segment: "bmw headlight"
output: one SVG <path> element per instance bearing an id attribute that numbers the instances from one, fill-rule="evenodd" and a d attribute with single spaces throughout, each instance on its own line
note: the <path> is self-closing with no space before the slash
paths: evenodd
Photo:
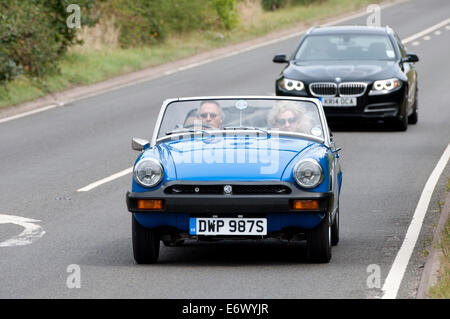
<path id="1" fill-rule="evenodd" d="M 400 88 L 402 84 L 400 80 L 396 78 L 391 78 L 393 79 L 381 80 L 375 81 L 371 90 L 368 95 L 375 95 L 391 93 L 391 92 L 396 90 Z"/>
<path id="2" fill-rule="evenodd" d="M 280 87 L 288 91 L 303 91 L 304 89 L 304 83 L 300 81 L 283 78 L 280 83 Z"/>
<path id="3" fill-rule="evenodd" d="M 295 180 L 299 186 L 309 189 L 318 186 L 323 180 L 323 171 L 321 166 L 317 160 L 311 159 L 305 159 L 298 162 L 294 167 L 293 172 Z"/>
<path id="4" fill-rule="evenodd" d="M 133 174 L 136 182 L 142 186 L 149 188 L 153 187 L 157 185 L 162 181 L 163 177 L 163 168 L 161 164 L 158 160 L 150 158 L 144 158 L 137 163 L 134 168 Z"/>

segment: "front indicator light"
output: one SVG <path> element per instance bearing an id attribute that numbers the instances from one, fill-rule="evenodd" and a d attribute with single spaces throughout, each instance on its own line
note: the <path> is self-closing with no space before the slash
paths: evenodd
<path id="1" fill-rule="evenodd" d="M 160 200 L 140 199 L 137 202 L 137 208 L 143 210 L 162 210 L 164 207 L 164 200 Z"/>
<path id="2" fill-rule="evenodd" d="M 319 201 L 317 200 L 294 200 L 293 203 L 293 207 L 291 207 L 295 210 L 319 210 Z"/>

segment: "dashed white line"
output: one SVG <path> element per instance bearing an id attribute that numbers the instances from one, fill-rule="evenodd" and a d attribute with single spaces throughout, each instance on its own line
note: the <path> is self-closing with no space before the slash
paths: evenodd
<path id="1" fill-rule="evenodd" d="M 421 195 L 412 219 L 401 247 L 397 254 L 395 259 L 387 276 L 382 289 L 383 293 L 383 299 L 396 299 L 402 280 L 415 246 L 421 230 L 423 222 L 425 216 L 435 187 L 450 157 L 450 143 L 449 143 L 427 181 Z"/>
<path id="2" fill-rule="evenodd" d="M 411 42 L 424 36 L 432 32 L 445 26 L 450 23 L 450 18 L 448 18 L 426 29 L 411 36 L 407 38 L 402 41 L 405 44 Z M 449 27 L 448 25 L 447 28 Z"/>
<path id="3" fill-rule="evenodd" d="M 122 171 L 105 178 L 98 181 L 92 183 L 84 187 L 77 190 L 77 192 L 87 192 L 103 184 L 107 183 L 131 173 L 133 169 L 133 166 Z"/>

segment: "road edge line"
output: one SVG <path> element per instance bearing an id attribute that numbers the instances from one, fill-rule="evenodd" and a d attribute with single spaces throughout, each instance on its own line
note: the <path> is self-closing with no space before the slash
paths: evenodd
<path id="1" fill-rule="evenodd" d="M 431 246 L 431 253 L 428 255 L 421 278 L 416 297 L 416 299 L 426 299 L 428 296 L 429 289 L 436 284 L 438 278 L 441 262 L 442 253 L 440 245 L 443 230 L 447 222 L 450 217 L 450 192 L 446 195 L 444 207 L 442 209 L 438 223 L 438 224 L 434 232 L 433 240 Z"/>
<path id="2" fill-rule="evenodd" d="M 438 181 L 450 158 L 450 143 L 449 143 L 440 158 L 428 179 L 421 194 L 410 224 L 401 247 L 396 256 L 382 288 L 382 299 L 395 299 L 397 295 L 407 267 L 420 233 L 422 226 L 433 192 Z"/>

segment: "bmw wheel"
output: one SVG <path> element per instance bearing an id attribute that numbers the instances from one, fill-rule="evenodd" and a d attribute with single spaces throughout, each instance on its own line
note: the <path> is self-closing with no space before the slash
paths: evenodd
<path id="1" fill-rule="evenodd" d="M 395 129 L 398 131 L 406 131 L 408 127 L 408 118 L 406 110 L 406 106 L 402 113 L 395 121 Z"/>
<path id="2" fill-rule="evenodd" d="M 418 120 L 418 105 L 417 94 L 417 90 L 416 92 L 415 99 L 413 107 L 413 112 L 408 118 L 408 124 L 417 124 Z"/>
<path id="3" fill-rule="evenodd" d="M 132 238 L 134 258 L 138 264 L 149 264 L 156 263 L 159 257 L 160 243 L 159 237 L 155 231 L 146 228 L 139 224 L 139 223 L 133 215 L 132 217 Z"/>
<path id="4" fill-rule="evenodd" d="M 332 229 L 331 224 L 327 216 L 319 226 L 309 232 L 307 236 L 307 257 L 310 262 L 319 263 L 328 263 L 331 258 L 331 245 Z"/>

